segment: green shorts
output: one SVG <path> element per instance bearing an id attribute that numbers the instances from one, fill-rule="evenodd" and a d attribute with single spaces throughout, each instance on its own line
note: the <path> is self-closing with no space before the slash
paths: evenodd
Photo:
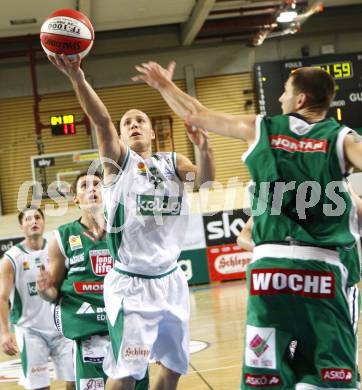
<path id="1" fill-rule="evenodd" d="M 105 346 L 109 343 L 109 336 L 105 335 L 94 335 L 88 338 L 74 341 L 74 358 L 76 382 L 76 390 L 91 389 L 104 390 L 107 377 L 103 370 L 103 363 Z M 141 380 L 136 382 L 135 390 L 147 390 L 149 387 L 149 376 L 147 370 L 145 377 Z"/>
<path id="2" fill-rule="evenodd" d="M 322 388 L 335 389 L 357 389 L 356 340 L 348 298 L 347 280 L 348 274 L 346 268 L 342 265 L 336 252 L 317 248 L 276 245 L 262 245 L 255 248 L 253 260 L 247 270 L 248 301 L 244 357 L 241 389 L 280 389 L 315 390 Z"/>

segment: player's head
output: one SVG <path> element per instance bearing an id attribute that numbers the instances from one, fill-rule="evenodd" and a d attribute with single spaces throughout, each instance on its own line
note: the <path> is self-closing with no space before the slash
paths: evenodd
<path id="1" fill-rule="evenodd" d="M 102 207 L 102 196 L 100 187 L 102 178 L 101 174 L 97 171 L 91 174 L 86 171 L 82 171 L 84 172 L 79 173 L 75 179 L 72 186 L 72 191 L 74 195 L 74 201 L 77 206 L 82 209 L 91 209 L 98 208 Z"/>
<path id="2" fill-rule="evenodd" d="M 122 117 L 120 123 L 120 135 L 122 139 L 130 148 L 136 152 L 140 152 L 149 149 L 152 145 L 152 141 L 155 137 L 155 134 L 152 128 L 152 124 L 150 118 L 143 112 L 139 110 L 135 109 L 131 109 L 126 112 Z"/>
<path id="3" fill-rule="evenodd" d="M 41 209 L 31 205 L 27 205 L 25 208 L 20 211 L 18 215 L 18 219 L 20 227 L 24 234 L 26 238 L 35 238 L 43 235 L 45 226 L 44 221 L 44 215 Z"/>
<path id="4" fill-rule="evenodd" d="M 326 114 L 335 96 L 335 84 L 333 78 L 326 72 L 320 68 L 308 67 L 303 67 L 293 71 L 285 84 L 283 93 L 279 99 L 282 109 L 283 114 L 287 114 L 292 112 L 296 112 L 302 109 L 319 114 Z"/>

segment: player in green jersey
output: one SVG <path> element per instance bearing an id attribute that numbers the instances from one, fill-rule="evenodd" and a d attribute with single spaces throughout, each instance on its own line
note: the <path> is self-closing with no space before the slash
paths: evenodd
<path id="1" fill-rule="evenodd" d="M 49 271 L 42 269 L 37 280 L 37 286 L 40 296 L 47 301 L 55 302 L 54 317 L 57 328 L 65 337 L 74 340 L 74 364 L 77 390 L 95 388 L 100 390 L 104 389 L 107 377 L 102 368 L 104 353 L 109 341 L 103 294 L 103 283 L 105 275 L 114 267 L 114 261 L 108 249 L 104 224 L 102 197 L 100 190 L 101 177 L 97 172 L 93 175 L 89 175 L 85 172 L 81 172 L 76 178 L 73 186 L 74 200 L 81 211 L 81 218 L 61 226 L 54 232 L 54 236 L 49 245 Z M 145 378 L 137 383 L 136 390 L 148 390 L 148 373 Z"/>
<path id="2" fill-rule="evenodd" d="M 142 80 L 159 91 L 171 108 L 190 124 L 226 136 L 245 140 L 250 147 L 243 157 L 255 185 L 252 203 L 254 254 L 246 276 L 249 292 L 242 383 L 242 388 L 290 389 L 305 390 L 348 388 L 357 389 L 356 340 L 346 295 L 348 272 L 339 255 L 340 248 L 354 248 L 358 243 L 357 218 L 344 179 L 352 167 L 362 169 L 362 139 L 351 129 L 326 116 L 335 95 L 335 82 L 328 73 L 316 68 L 300 68 L 292 73 L 286 82 L 284 92 L 280 98 L 283 114 L 271 117 L 256 115 L 230 115 L 209 110 L 197 100 L 181 91 L 170 79 L 169 75 L 174 65 L 164 68 L 153 61 L 135 67 L 140 72 L 133 80 Z M 298 340 L 294 358 L 290 360 L 289 347 L 292 340 Z"/>

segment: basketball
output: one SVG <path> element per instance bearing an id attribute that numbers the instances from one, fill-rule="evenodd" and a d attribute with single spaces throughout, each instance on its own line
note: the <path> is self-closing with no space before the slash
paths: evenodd
<path id="1" fill-rule="evenodd" d="M 94 41 L 94 32 L 92 24 L 86 16 L 80 12 L 72 9 L 63 9 L 55 12 L 48 16 L 48 17 L 41 27 L 40 38 L 41 44 L 47 55 L 64 54 L 69 56 L 73 56 L 78 54 L 83 58 L 89 53 Z"/>

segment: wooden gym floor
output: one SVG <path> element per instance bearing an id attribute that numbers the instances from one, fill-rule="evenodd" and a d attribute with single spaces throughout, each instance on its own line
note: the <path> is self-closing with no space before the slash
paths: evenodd
<path id="1" fill-rule="evenodd" d="M 235 281 L 210 286 L 191 288 L 191 340 L 200 341 L 207 343 L 207 347 L 201 351 L 191 354 L 189 373 L 181 379 L 178 390 L 235 390 L 239 389 L 241 370 L 242 353 L 246 306 L 246 290 L 245 281 Z M 0 390 L 8 390 L 23 389 L 15 382 L 1 383 L 2 372 L 0 368 Z M 61 382 L 53 382 L 51 389 L 58 390 L 65 388 Z M 156 365 L 151 366 L 151 382 L 157 370 Z M 1 353 L 0 363 L 9 359 Z M 362 357 L 359 349 L 360 362 Z M 359 340 L 362 336 L 359 331 Z"/>

